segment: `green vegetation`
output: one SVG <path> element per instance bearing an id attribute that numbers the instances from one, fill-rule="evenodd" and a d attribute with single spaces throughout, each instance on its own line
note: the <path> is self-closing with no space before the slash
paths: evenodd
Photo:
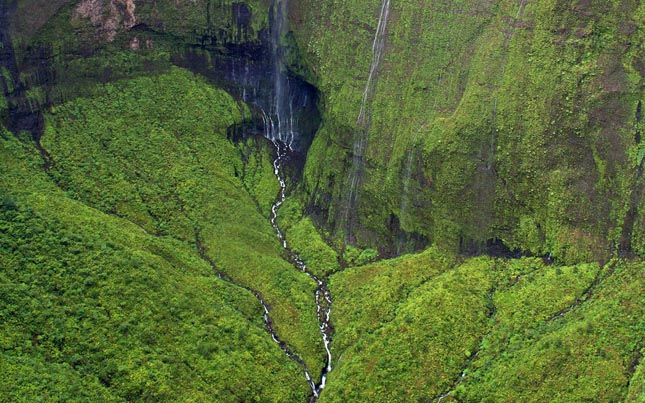
<path id="1" fill-rule="evenodd" d="M 645 402 L 645 228 L 643 115 L 645 6 L 638 1 L 402 0 L 392 1 L 382 61 L 373 80 L 367 147 L 356 212 L 359 224 L 347 238 L 341 211 L 378 18 L 382 0 L 289 1 L 290 32 L 284 35 L 287 69 L 318 87 L 322 120 L 301 173 L 289 166 L 289 196 L 280 209 L 278 223 L 289 244 L 316 276 L 328 279 L 333 301 L 332 371 L 319 402 L 444 402 Z M 20 72 L 17 82 L 3 65 L 0 77 L 25 112 L 43 110 L 45 127 L 37 146 L 27 132 L 9 134 L 0 124 L 0 401 L 60 401 L 305 402 L 311 393 L 298 362 L 288 358 L 267 332 L 256 293 L 268 302 L 273 329 L 317 378 L 325 358 L 313 296 L 317 285 L 290 263 L 268 220 L 279 186 L 273 174 L 273 144 L 258 136 L 249 106 L 182 66 L 209 74 L 237 57 L 266 57 L 270 2 L 266 0 L 99 1 L 90 16 L 80 16 L 79 2 L 19 0 L 10 27 Z M 512 260 L 483 255 L 491 244 L 530 255 Z M 7 100 L 0 96 L 0 118 L 9 121 Z"/>
<path id="2" fill-rule="evenodd" d="M 486 307 L 490 285 L 491 263 L 474 260 L 465 265 L 425 283 L 412 292 L 398 308 L 394 317 L 389 321 L 382 317 L 377 329 L 361 338 L 354 346 L 343 351 L 336 370 L 330 378 L 330 390 L 320 401 L 364 401 L 387 402 L 415 401 L 436 396 L 457 377 L 471 354 L 476 349 L 488 321 Z"/>
<path id="3" fill-rule="evenodd" d="M 552 313 L 545 310 L 544 295 L 533 295 L 528 308 L 539 315 L 531 315 L 525 307 L 521 307 L 521 300 L 514 300 L 515 308 L 499 308 L 500 315 L 506 310 L 504 321 L 512 314 L 519 330 L 505 336 L 508 341 L 503 350 L 496 353 L 494 345 L 498 336 L 491 333 L 478 359 L 473 362 L 471 372 L 457 392 L 456 397 L 463 402 L 513 401 L 540 402 L 547 400 L 561 402 L 593 401 L 598 402 L 620 401 L 624 399 L 636 359 L 640 354 L 645 328 L 643 296 L 644 287 L 643 266 L 642 262 L 612 262 L 605 269 L 604 280 L 593 289 L 593 297 L 571 310 L 551 320 L 542 320 Z M 557 290 L 551 288 L 551 295 L 561 299 L 560 304 L 552 305 L 550 309 L 566 306 L 571 299 L 573 288 Z M 582 273 L 563 269 L 559 276 L 584 275 L 584 267 Z M 541 314 L 530 306 L 539 304 L 543 306 Z M 631 378 L 634 385 L 639 385 L 638 376 Z M 637 396 L 636 386 L 629 394 Z M 566 282 L 558 282 L 566 287 Z M 523 293 L 523 286 L 518 292 Z"/>
<path id="4" fill-rule="evenodd" d="M 258 208 L 262 215 L 268 219 L 271 215 L 271 209 L 277 198 L 280 186 L 275 177 L 273 169 L 274 150 L 274 146 L 263 138 L 261 139 L 250 138 L 246 142 L 238 144 L 244 163 L 242 176 L 245 188 L 256 202 Z"/>
<path id="5" fill-rule="evenodd" d="M 240 177 L 243 171 L 241 154 L 225 136 L 226 128 L 241 120 L 240 107 L 223 91 L 214 89 L 184 70 L 173 68 L 170 74 L 105 85 L 100 88 L 103 94 L 90 98 L 84 98 L 53 108 L 42 143 L 51 155 L 54 162 L 49 174 L 72 198 L 80 200 L 95 208 L 131 221 L 149 233 L 159 236 L 169 236 L 201 248 L 217 267 L 237 282 L 260 292 L 272 309 L 272 318 L 282 339 L 289 343 L 312 368 L 320 367 L 323 355 L 312 296 L 315 284 L 292 267 L 282 256 L 282 249 L 267 219 L 259 213 L 256 203 L 246 190 Z"/>
<path id="6" fill-rule="evenodd" d="M 635 133 L 640 130 L 636 108 L 642 98 L 643 80 L 643 6 L 634 1 L 589 2 L 455 1 L 448 3 L 417 0 L 393 2 L 387 27 L 387 38 L 373 102 L 367 153 L 356 214 L 361 224 L 354 235 L 358 246 L 395 249 L 400 236 L 397 226 L 408 235 L 420 235 L 450 251 L 480 251 L 484 241 L 501 238 L 508 247 L 555 257 L 564 263 L 606 259 L 619 247 L 641 253 L 642 218 L 627 214 L 631 204 L 640 211 L 642 200 L 631 200 L 632 190 L 642 186 Z M 309 204 L 328 212 L 329 228 L 343 228 L 338 212 L 351 160 L 352 138 L 369 69 L 372 42 L 381 5 L 381 0 L 331 0 L 320 3 L 307 1 L 296 7 L 304 17 L 296 22 L 296 36 L 307 60 L 317 73 L 324 100 L 323 124 L 308 154 L 303 184 Z"/>
<path id="7" fill-rule="evenodd" d="M 434 401 L 445 392 L 450 392 L 444 401 L 478 402 L 554 400 L 564 402 L 594 401 L 598 402 L 621 401 L 627 393 L 626 386 L 636 365 L 645 332 L 642 263 L 613 261 L 601 270 L 596 263 L 571 266 L 544 266 L 540 259 L 500 260 L 477 258 L 459 263 L 432 248 L 425 252 L 346 271 L 332 276 L 331 290 L 335 298 L 334 315 L 337 332 L 334 340 L 335 368 L 330 375 L 328 389 L 320 401 L 370 401 L 397 402 Z M 640 386 L 631 386 L 629 396 L 639 396 Z M 638 369 L 630 384 L 640 385 Z M 463 370 L 466 377 L 458 381 Z"/>
<path id="8" fill-rule="evenodd" d="M 223 401 L 303 401 L 309 392 L 298 365 L 286 357 L 265 332 L 260 303 L 249 292 L 219 279 L 211 266 L 200 257 L 193 243 L 149 234 L 130 221 L 103 213 L 69 197 L 40 171 L 41 160 L 36 150 L 19 142 L 3 130 L 0 142 L 0 172 L 3 179 L 0 212 L 0 301 L 0 341 L 2 348 L 0 359 L 0 396 L 7 401 Z"/>
<path id="9" fill-rule="evenodd" d="M 641 403 L 645 402 L 645 379 L 644 368 L 641 362 L 635 369 L 634 375 L 630 381 L 628 396 L 627 395 L 626 401 L 630 403 Z M 642 361 L 643 351 L 643 349 L 638 357 Z"/>
<path id="10" fill-rule="evenodd" d="M 392 320 L 396 313 L 397 304 L 406 298 L 412 290 L 433 277 L 448 269 L 451 265 L 450 261 L 435 250 L 429 250 L 421 254 L 385 261 L 356 269 L 349 269 L 331 278 L 331 285 L 334 298 L 334 321 L 337 331 L 334 341 L 334 348 L 338 351 L 342 351 L 351 344 L 356 342 L 367 333 L 373 332 L 381 322 L 385 323 Z"/>
<path id="11" fill-rule="evenodd" d="M 324 277 L 340 269 L 339 258 L 338 253 L 325 242 L 309 217 L 305 216 L 302 212 L 303 208 L 296 198 L 290 197 L 283 204 L 280 208 L 278 218 L 278 224 L 282 231 L 284 232 L 290 248 L 300 256 L 306 264 L 309 270 L 319 277 Z"/>

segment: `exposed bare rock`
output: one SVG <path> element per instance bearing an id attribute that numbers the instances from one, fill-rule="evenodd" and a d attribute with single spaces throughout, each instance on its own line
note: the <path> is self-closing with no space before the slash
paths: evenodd
<path id="1" fill-rule="evenodd" d="M 119 31 L 128 29 L 134 26 L 136 22 L 136 18 L 134 12 L 135 8 L 135 4 L 133 0 L 82 0 L 74 10 L 72 18 L 89 20 L 90 24 L 95 28 L 98 35 L 104 40 L 109 42 L 113 41 Z"/>
<path id="2" fill-rule="evenodd" d="M 130 42 L 130 48 L 133 50 L 138 50 L 139 48 L 139 41 L 137 37 L 134 37 Z"/>

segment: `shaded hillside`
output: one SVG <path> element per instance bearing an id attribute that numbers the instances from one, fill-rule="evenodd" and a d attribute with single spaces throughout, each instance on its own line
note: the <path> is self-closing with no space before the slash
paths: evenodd
<path id="1" fill-rule="evenodd" d="M 227 94 L 211 88 L 187 72 L 178 69 L 154 79 L 145 78 L 96 88 L 95 94 L 55 108 L 47 118 L 47 129 L 42 142 L 51 154 L 53 164 L 46 175 L 36 150 L 3 132 L 2 164 L 3 234 L 0 252 L 3 270 L 3 366 L 2 395 L 31 400 L 39 398 L 118 401 L 214 399 L 218 401 L 252 401 L 257 395 L 284 402 L 304 400 L 309 392 L 299 366 L 283 354 L 264 328 L 262 306 L 248 290 L 220 280 L 216 271 L 222 271 L 246 287 L 256 289 L 270 305 L 272 318 L 281 337 L 314 368 L 321 357 L 314 303 L 307 300 L 313 286 L 280 257 L 280 248 L 270 225 L 243 184 L 241 151 L 226 139 L 226 128 L 240 119 L 239 108 Z M 258 149 L 248 171 L 271 173 L 270 164 Z M 209 259 L 200 258 L 200 247 Z M 273 181 L 263 186 L 278 186 Z"/>

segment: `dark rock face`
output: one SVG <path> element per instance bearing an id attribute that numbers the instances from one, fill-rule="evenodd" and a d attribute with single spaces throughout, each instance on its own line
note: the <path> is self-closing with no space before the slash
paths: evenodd
<path id="1" fill-rule="evenodd" d="M 15 2 L 4 1 L 0 3 L 0 42 L 2 45 L 0 48 L 0 66 L 3 70 L 3 74 L 0 74 L 0 83 L 3 94 L 7 100 L 8 106 L 7 115 L 3 117 L 4 123 L 8 129 L 15 133 L 23 131 L 28 131 L 37 143 L 40 139 L 44 126 L 43 116 L 39 106 L 31 104 L 27 99 L 25 93 L 26 88 L 19 80 L 19 73 L 16 61 L 13 43 L 9 30 L 9 25 L 11 17 L 15 9 Z"/>
<path id="2" fill-rule="evenodd" d="M 249 34 L 251 30 L 251 16 L 252 18 L 251 10 L 243 3 L 232 3 L 232 16 L 235 23 L 237 27 L 236 34 L 236 42 L 247 41 L 249 40 Z"/>
<path id="3" fill-rule="evenodd" d="M 305 154 L 320 123 L 320 115 L 317 107 L 318 93 L 316 88 L 286 69 L 284 61 L 286 53 L 294 51 L 283 46 L 279 41 L 284 29 L 282 19 L 276 11 L 271 13 L 272 26 L 258 33 L 258 40 L 248 40 L 251 31 L 250 22 L 252 17 L 251 10 L 242 3 L 234 3 L 231 7 L 231 15 L 237 28 L 235 38 L 228 34 L 210 29 L 205 32 L 195 34 L 196 43 L 186 48 L 184 52 L 174 57 L 173 63 L 208 77 L 230 93 L 250 106 L 255 124 L 254 129 L 265 133 L 273 131 L 281 133 L 279 140 L 290 145 L 297 154 Z"/>
<path id="4" fill-rule="evenodd" d="M 69 61 L 94 55 L 98 50 L 128 48 L 135 52 L 141 47 L 149 49 L 157 46 L 152 43 L 160 42 L 173 48 L 172 63 L 207 77 L 238 99 L 248 104 L 252 112 L 253 125 L 244 129 L 245 135 L 277 130 L 287 135 L 283 142 L 290 144 L 293 151 L 304 156 L 319 125 L 320 117 L 317 107 L 318 93 L 314 87 L 288 69 L 284 61 L 286 55 L 298 54 L 297 50 L 287 48 L 280 43 L 287 34 L 286 18 L 282 10 L 277 7 L 269 12 L 269 25 L 262 28 L 254 27 L 253 21 L 258 20 L 246 2 L 238 1 L 228 5 L 206 3 L 206 24 L 195 21 L 192 30 L 182 31 L 177 28 L 160 29 L 154 23 L 160 9 L 145 7 L 111 7 L 132 2 L 119 0 L 101 2 L 86 0 L 73 10 L 71 19 L 76 23 L 88 25 L 80 30 L 94 32 L 100 19 L 95 14 L 104 9 L 115 11 L 110 16 L 127 22 L 114 25 L 115 31 L 105 35 L 87 35 L 76 43 L 60 42 L 64 54 L 52 55 L 52 44 L 45 41 L 29 44 L 15 53 L 11 40 L 9 23 L 15 10 L 10 1 L 1 1 L 0 34 L 3 46 L 0 50 L 0 63 L 12 77 L 0 77 L 0 87 L 9 101 L 9 110 L 2 119 L 13 132 L 28 130 L 37 141 L 43 129 L 42 109 L 53 103 L 63 102 L 74 96 L 82 95 L 83 87 L 77 83 L 91 84 L 83 70 L 71 71 L 65 67 Z M 92 80 L 103 82 L 129 77 L 127 71 L 118 71 L 107 65 L 99 68 Z M 43 88 L 43 98 L 36 100 L 26 98 L 27 88 Z M 52 88 L 63 86 L 68 91 L 60 97 Z M 194 13 L 204 4 L 196 3 L 190 10 Z M 148 74 L 146 70 L 136 74 Z M 22 75 L 24 82 L 18 82 Z M 15 59 L 19 52 L 20 60 Z"/>
<path id="5" fill-rule="evenodd" d="M 178 65 L 203 75 L 213 80 L 235 97 L 247 103 L 252 109 L 253 119 L 256 123 L 256 129 L 262 131 L 265 125 L 263 115 L 272 116 L 277 121 L 278 109 L 290 112 L 293 118 L 293 130 L 295 139 L 292 147 L 299 152 L 306 152 L 319 125 L 320 118 L 317 106 L 318 94 L 316 88 L 300 79 L 285 72 L 276 73 L 272 69 L 266 49 L 252 45 L 234 45 L 228 54 L 214 54 L 211 60 L 212 66 L 208 65 L 207 57 L 201 49 L 188 49 L 181 55 L 175 57 L 173 61 Z M 277 74 L 281 74 L 284 83 L 281 106 L 276 107 L 276 90 L 273 84 Z M 280 120 L 290 119 L 281 114 Z"/>

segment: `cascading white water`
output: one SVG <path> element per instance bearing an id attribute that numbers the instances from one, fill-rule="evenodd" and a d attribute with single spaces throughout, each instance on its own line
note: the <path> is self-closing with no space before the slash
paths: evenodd
<path id="1" fill-rule="evenodd" d="M 271 121 L 271 130 L 268 134 L 267 138 L 274 142 L 278 141 L 286 145 L 290 148 L 294 148 L 294 143 L 297 137 L 296 130 L 298 123 L 294 116 L 294 98 L 290 94 L 289 81 L 284 71 L 284 51 L 281 45 L 281 39 L 286 32 L 287 28 L 286 18 L 287 0 L 280 1 L 276 0 L 273 6 L 273 23 L 271 26 L 271 33 L 273 88 L 272 101 L 269 112 L 263 111 Z"/>
<path id="2" fill-rule="evenodd" d="M 366 125 L 366 112 L 366 106 L 368 99 L 372 94 L 370 93 L 373 91 L 372 82 L 375 77 L 378 66 L 379 67 L 385 45 L 385 36 L 390 7 L 390 0 L 383 0 L 378 22 L 372 46 L 372 59 L 368 76 L 363 93 L 361 106 L 357 120 L 357 126 Z"/>
<path id="3" fill-rule="evenodd" d="M 288 146 L 278 141 L 274 141 L 277 155 L 273 163 L 274 173 L 280 184 L 280 191 L 277 201 L 272 205 L 270 221 L 273 227 L 284 248 L 290 255 L 296 268 L 305 273 L 316 283 L 315 299 L 318 320 L 324 347 L 327 355 L 325 366 L 321 373 L 320 383 L 316 384 L 309 382 L 312 389 L 313 397 L 311 401 L 315 402 L 326 385 L 327 374 L 332 370 L 331 364 L 332 358 L 330 343 L 333 330 L 331 324 L 331 306 L 332 302 L 331 295 L 324 281 L 308 270 L 303 260 L 294 252 L 289 247 L 286 238 L 279 228 L 277 221 L 278 208 L 282 205 L 286 198 L 286 183 L 280 173 L 280 169 L 288 150 Z M 306 367 L 304 368 L 307 379 L 310 380 L 311 376 Z"/>
<path id="4" fill-rule="evenodd" d="M 272 142 L 276 149 L 276 157 L 273 163 L 274 174 L 280 185 L 280 189 L 277 199 L 271 209 L 270 221 L 283 247 L 292 260 L 295 267 L 304 273 L 316 283 L 315 300 L 320 330 L 324 347 L 327 355 L 325 365 L 321 372 L 319 383 L 315 383 L 308 368 L 302 360 L 294 354 L 290 352 L 273 331 L 269 317 L 269 307 L 262 301 L 265 311 L 265 320 L 275 342 L 279 343 L 287 355 L 297 361 L 303 369 L 306 379 L 312 390 L 312 397 L 310 402 L 315 402 L 326 385 L 327 374 L 331 371 L 332 354 L 330 346 L 333 329 L 330 322 L 332 298 L 324 280 L 318 277 L 308 270 L 303 260 L 294 252 L 290 248 L 284 235 L 277 224 L 278 211 L 286 198 L 286 189 L 287 185 L 280 172 L 282 165 L 286 160 L 288 152 L 293 152 L 298 139 L 298 131 L 299 123 L 295 117 L 299 105 L 295 104 L 294 97 L 290 95 L 289 83 L 284 73 L 283 50 L 279 42 L 286 31 L 286 13 L 287 1 L 275 0 L 273 7 L 273 22 L 271 30 L 273 73 L 273 99 L 268 112 L 260 107 L 260 113 L 264 128 L 264 136 Z M 303 101 L 303 107 L 308 103 L 306 96 Z"/>
<path id="5" fill-rule="evenodd" d="M 350 213 L 355 209 L 358 196 L 359 183 L 362 175 L 362 170 L 364 162 L 364 156 L 367 149 L 367 142 L 368 134 L 371 122 L 371 114 L 370 109 L 376 86 L 374 84 L 378 75 L 378 69 L 381 63 L 382 58 L 385 46 L 386 30 L 390 9 L 390 0 L 382 0 L 381 9 L 372 45 L 371 60 L 367 81 L 363 91 L 360 110 L 357 118 L 356 127 L 354 134 L 353 156 L 347 182 L 348 190 L 344 204 L 343 221 L 348 226 L 346 230 L 346 237 L 351 237 L 351 220 Z"/>

